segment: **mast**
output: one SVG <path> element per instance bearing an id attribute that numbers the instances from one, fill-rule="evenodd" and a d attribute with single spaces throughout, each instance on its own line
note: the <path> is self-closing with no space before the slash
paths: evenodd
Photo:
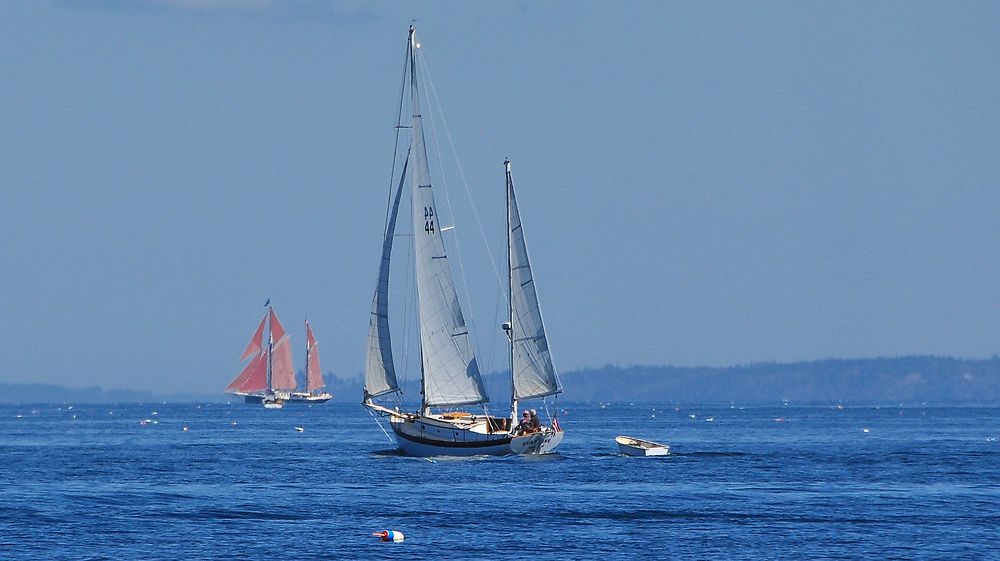
<path id="1" fill-rule="evenodd" d="M 408 58 L 410 66 L 410 83 L 411 103 L 413 104 L 411 108 L 411 127 L 414 127 L 413 118 L 419 114 L 417 102 L 419 93 L 418 88 L 416 72 L 416 54 L 415 29 L 412 24 L 409 28 Z M 420 344 L 418 344 L 419 355 L 421 388 L 420 390 L 421 400 L 420 411 L 422 415 L 426 415 L 430 413 L 430 408 L 427 404 L 426 382 L 425 375 L 422 337 L 419 337 Z M 418 295 L 417 300 L 418 312 L 417 317 L 420 317 L 419 312 L 420 300 Z M 416 135 L 411 142 L 411 150 L 416 141 Z M 422 144 L 417 150 L 424 150 Z M 420 139 L 421 145 L 424 139 Z"/>
<path id="2" fill-rule="evenodd" d="M 274 341 L 271 323 L 271 315 L 274 313 L 271 307 L 268 303 L 268 322 L 267 329 L 268 337 L 267 374 L 267 393 L 272 394 L 274 393 L 272 386 L 272 360 Z"/>
<path id="3" fill-rule="evenodd" d="M 505 159 L 504 165 L 505 169 L 505 201 L 507 232 L 506 238 L 507 242 L 508 298 L 508 322 L 505 327 L 506 334 L 508 339 L 511 397 L 511 429 L 512 431 L 517 420 L 518 402 L 516 396 L 514 381 L 514 360 L 513 327 L 514 323 L 513 298 L 513 283 L 511 249 L 511 219 L 510 206 L 511 176 L 509 159 Z"/>
<path id="4" fill-rule="evenodd" d="M 308 320 L 306 317 L 304 321 L 306 330 L 305 353 L 305 362 L 306 384 L 306 392 L 311 395 L 312 392 L 309 386 L 309 364 L 311 348 L 309 333 L 309 327 Z"/>

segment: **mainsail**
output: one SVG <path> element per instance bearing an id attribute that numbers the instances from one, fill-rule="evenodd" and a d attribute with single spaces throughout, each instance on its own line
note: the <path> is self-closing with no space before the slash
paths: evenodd
<path id="1" fill-rule="evenodd" d="M 514 399 L 519 400 L 541 397 L 560 393 L 562 389 L 551 358 L 533 280 L 510 172 L 510 163 L 505 161 L 507 189 L 511 312 L 512 318 L 511 342 L 512 346 L 512 368 Z"/>
<path id="2" fill-rule="evenodd" d="M 273 311 L 270 310 L 270 326 L 272 346 L 271 357 L 271 376 L 270 385 L 271 389 L 286 390 L 296 390 L 296 385 L 289 337 Z"/>
<path id="3" fill-rule="evenodd" d="M 412 179 L 412 198 L 415 262 L 423 378 L 423 403 L 424 407 L 465 405 L 487 402 L 487 398 L 458 299 L 443 241 L 431 184 L 421 115 L 416 66 L 416 50 L 411 32 L 410 63 L 410 84 L 413 116 L 412 121 L 413 134 L 411 148 L 415 167 Z"/>

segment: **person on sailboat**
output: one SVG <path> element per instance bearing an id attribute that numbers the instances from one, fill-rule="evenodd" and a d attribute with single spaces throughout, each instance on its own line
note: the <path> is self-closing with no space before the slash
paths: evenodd
<path id="1" fill-rule="evenodd" d="M 528 410 L 524 410 L 521 420 L 518 426 L 518 432 L 522 434 L 526 433 L 530 431 L 531 421 L 530 413 Z"/>
<path id="2" fill-rule="evenodd" d="M 533 433 L 541 430 L 540 420 L 535 409 L 530 410 L 529 431 Z"/>

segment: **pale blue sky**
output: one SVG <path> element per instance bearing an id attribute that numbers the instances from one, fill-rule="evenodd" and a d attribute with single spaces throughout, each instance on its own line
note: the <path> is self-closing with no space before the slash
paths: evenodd
<path id="1" fill-rule="evenodd" d="M 237 360 L 270 299 L 292 334 L 300 369 L 303 316 L 308 315 L 321 345 L 324 369 L 349 377 L 362 371 L 392 149 L 394 112 L 409 22 L 414 20 L 468 185 L 486 227 L 502 243 L 503 158 L 510 156 L 555 362 L 562 371 L 606 364 L 724 365 L 762 361 L 933 354 L 980 358 L 1000 353 L 1000 33 L 1000 2 L 624 2 L 320 2 L 264 0 L 62 0 L 0 3 L 0 266 L 2 298 L 0 381 L 176 391 L 221 391 L 240 369 Z M 474 222 L 454 217 L 473 302 L 468 312 L 485 356 L 494 333 L 495 280 Z M 445 181 L 456 206 L 466 193 L 458 175 Z"/>

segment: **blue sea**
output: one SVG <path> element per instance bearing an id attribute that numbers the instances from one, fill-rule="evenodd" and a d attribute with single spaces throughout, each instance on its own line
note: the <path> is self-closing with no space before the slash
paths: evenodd
<path id="1" fill-rule="evenodd" d="M 979 560 L 1000 558 L 1000 407 L 868 406 L 837 407 L 558 403 L 566 436 L 556 455 L 432 460 L 397 456 L 392 443 L 361 405 L 329 404 L 266 410 L 258 404 L 153 404 L 0 406 L 0 558 L 24 560 L 285 559 L 688 559 L 763 560 L 780 559 Z M 670 456 L 641 458 L 619 455 L 613 438 L 619 433 L 670 444 Z M 403 543 L 384 543 L 371 534 L 386 529 L 404 533 Z"/>

